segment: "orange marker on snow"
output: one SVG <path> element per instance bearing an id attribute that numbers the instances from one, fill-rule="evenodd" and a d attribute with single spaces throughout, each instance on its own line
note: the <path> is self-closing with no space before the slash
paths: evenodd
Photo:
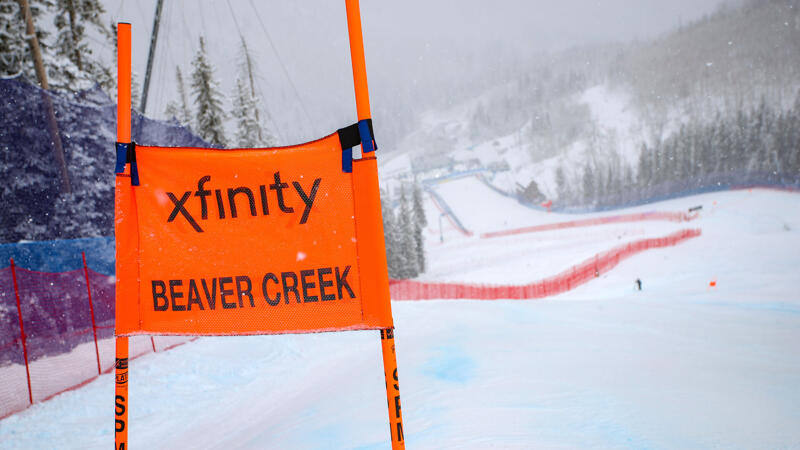
<path id="1" fill-rule="evenodd" d="M 709 287 L 716 287 L 716 280 L 713 280 L 709 282 Z"/>

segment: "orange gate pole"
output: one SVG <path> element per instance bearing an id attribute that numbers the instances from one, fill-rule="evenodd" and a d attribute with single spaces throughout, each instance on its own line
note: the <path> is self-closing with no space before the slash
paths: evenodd
<path id="1" fill-rule="evenodd" d="M 405 449 L 402 421 L 402 416 L 396 357 L 394 339 L 394 328 L 380 329 L 386 388 L 392 446 L 393 449 Z"/>
<path id="2" fill-rule="evenodd" d="M 371 118 L 364 51 L 359 4 L 358 0 L 345 0 L 350 47 L 358 121 L 366 120 Z M 400 399 L 394 339 L 394 328 L 390 327 L 380 330 L 390 426 L 392 449 L 405 449 L 400 403 Z M 374 185 L 357 187 L 361 189 L 368 189 L 376 191 L 372 197 L 378 200 L 371 211 L 378 216 L 373 218 L 376 228 L 382 228 L 380 206 L 377 179 L 375 177 Z M 380 248 L 380 254 L 384 259 L 385 254 L 382 229 L 376 241 L 370 239 L 370 244 L 377 244 Z M 376 165 L 375 155 L 365 155 L 362 147 L 362 161 L 366 160 L 367 165 Z M 388 276 L 385 272 L 385 260 L 383 271 L 379 275 L 385 282 L 388 292 Z M 358 166 L 354 164 L 354 177 Z M 385 306 L 390 309 L 390 304 Z"/>
<path id="3" fill-rule="evenodd" d="M 126 143 L 131 143 L 131 25 L 127 23 L 119 23 L 117 41 L 117 66 L 118 71 L 117 94 L 117 142 Z M 128 337 L 116 337 L 115 382 L 115 450 L 125 450 L 128 446 L 128 358 L 129 346 Z M 118 316 L 121 310 L 118 303 L 115 308 Z M 117 269 L 119 272 L 119 261 L 117 261 Z"/>

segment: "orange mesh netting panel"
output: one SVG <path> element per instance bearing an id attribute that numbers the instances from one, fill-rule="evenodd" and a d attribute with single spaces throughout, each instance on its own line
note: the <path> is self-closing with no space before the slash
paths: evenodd
<path id="1" fill-rule="evenodd" d="M 184 334 L 189 335 L 262 334 L 381 328 L 391 326 L 387 289 L 375 289 L 376 281 L 361 277 L 380 261 L 371 261 L 378 231 L 359 226 L 360 240 L 356 237 L 357 221 L 371 223 L 371 213 L 380 217 L 379 201 L 371 190 L 377 191 L 377 172 L 374 164 L 354 164 L 354 174 L 343 171 L 341 145 L 337 134 L 303 145 L 273 149 L 247 149 L 225 150 L 136 146 L 135 155 L 141 185 L 131 187 L 129 175 L 117 177 L 117 334 Z M 354 187 L 354 180 L 365 180 L 375 183 L 374 189 Z M 373 205 L 364 215 L 365 204 Z"/>

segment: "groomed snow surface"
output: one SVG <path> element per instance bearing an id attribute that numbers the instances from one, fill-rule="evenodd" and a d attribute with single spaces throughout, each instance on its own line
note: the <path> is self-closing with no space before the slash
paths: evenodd
<path id="1" fill-rule="evenodd" d="M 612 213 L 558 216 L 527 209 L 464 179 L 435 187 L 474 236 L 463 236 L 442 219 L 441 243 L 438 210 L 428 201 L 427 249 L 430 268 L 424 279 L 502 284 L 536 281 L 629 240 L 662 236 L 682 228 L 702 228 L 702 235 L 674 247 L 648 251 L 621 262 L 614 270 L 563 295 L 532 301 L 439 301 L 393 302 L 405 436 L 408 448 L 800 448 L 800 290 L 797 283 L 800 264 L 800 194 L 760 189 L 705 194 Z M 389 432 L 378 332 L 347 332 L 288 336 L 203 338 L 166 352 L 148 355 L 130 362 L 130 448 L 389 448 Z M 0 421 L 0 448 L 108 448 L 113 440 L 113 377 L 106 374 L 90 384 Z M 637 211 L 683 211 L 702 204 L 701 217 L 689 223 L 636 222 L 482 239 L 478 233 L 539 224 Z M 643 291 L 633 290 L 636 277 L 643 281 Z"/>

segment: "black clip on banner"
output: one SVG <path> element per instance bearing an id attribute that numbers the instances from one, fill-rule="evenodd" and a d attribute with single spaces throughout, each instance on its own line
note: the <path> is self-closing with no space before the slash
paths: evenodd
<path id="1" fill-rule="evenodd" d="M 339 137 L 342 150 L 342 170 L 346 173 L 352 173 L 352 148 L 357 145 L 362 145 L 362 154 L 373 152 L 379 148 L 374 138 L 374 133 L 371 119 L 365 119 L 347 127 L 337 130 Z"/>
<path id="2" fill-rule="evenodd" d="M 139 177 L 137 163 L 136 164 L 135 142 L 127 143 L 115 142 L 116 150 L 116 162 L 115 173 L 119 174 L 124 173 L 125 165 L 129 163 L 131 168 L 130 172 L 131 176 L 131 186 L 139 186 Z"/>

